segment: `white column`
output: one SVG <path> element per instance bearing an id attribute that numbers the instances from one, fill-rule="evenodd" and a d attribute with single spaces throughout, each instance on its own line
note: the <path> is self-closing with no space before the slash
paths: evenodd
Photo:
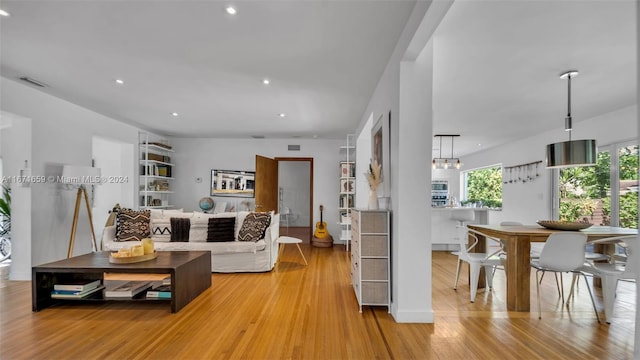
<path id="1" fill-rule="evenodd" d="M 391 130 L 392 146 L 391 172 L 398 175 L 393 178 L 392 195 L 394 200 L 392 248 L 392 315 L 397 322 L 432 323 L 434 319 L 432 304 L 432 284 L 431 234 L 430 230 L 431 216 L 430 186 L 431 172 L 430 166 L 432 138 L 432 90 L 433 68 L 433 46 L 431 40 L 415 61 L 404 61 L 400 63 L 399 113 L 392 122 L 397 121 L 397 132 L 394 125 Z"/>

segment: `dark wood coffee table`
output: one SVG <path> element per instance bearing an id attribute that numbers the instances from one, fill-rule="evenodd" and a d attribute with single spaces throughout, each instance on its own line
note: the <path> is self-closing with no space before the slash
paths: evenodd
<path id="1" fill-rule="evenodd" d="M 32 311 L 38 311 L 50 306 L 61 303 L 70 303 L 74 301 L 105 301 L 103 291 L 99 291 L 85 298 L 79 299 L 51 299 L 51 292 L 56 284 L 63 284 L 73 280 L 104 280 L 104 273 L 171 274 L 171 313 L 177 312 L 204 291 L 211 286 L 211 256 L 209 251 L 159 251 L 156 259 L 138 263 L 124 264 L 113 264 L 109 262 L 109 252 L 100 252 L 83 255 L 32 267 Z"/>

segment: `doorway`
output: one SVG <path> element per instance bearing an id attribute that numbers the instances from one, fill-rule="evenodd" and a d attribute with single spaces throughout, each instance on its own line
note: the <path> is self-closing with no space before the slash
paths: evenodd
<path id="1" fill-rule="evenodd" d="M 289 236 L 302 239 L 304 243 L 310 243 L 312 235 L 313 205 L 313 158 L 275 158 L 278 162 L 278 212 L 280 215 L 280 234 L 284 236 Z"/>

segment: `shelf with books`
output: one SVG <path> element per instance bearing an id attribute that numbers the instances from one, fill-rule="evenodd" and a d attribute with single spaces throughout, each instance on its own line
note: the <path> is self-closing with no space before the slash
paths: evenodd
<path id="1" fill-rule="evenodd" d="M 104 294 L 104 298 L 112 300 L 115 299 L 132 299 L 139 295 L 144 293 L 144 291 L 152 287 L 152 282 L 143 280 L 133 280 L 131 281 L 110 281 L 106 282 L 106 288 Z"/>
<path id="2" fill-rule="evenodd" d="M 102 298 L 102 291 L 105 287 L 103 285 L 99 285 L 99 286 L 85 290 L 81 291 L 67 290 L 51 290 L 51 299 L 86 299 L 91 297 L 94 298 Z"/>
<path id="3" fill-rule="evenodd" d="M 169 208 L 173 207 L 170 200 L 173 193 L 171 190 L 171 182 L 174 178 L 174 168 L 175 164 L 172 161 L 174 151 L 171 145 L 164 139 L 153 140 L 153 134 L 143 132 L 139 134 L 140 157 L 139 162 L 140 166 L 139 177 L 140 175 L 139 206 L 141 209 L 154 208 Z"/>
<path id="4" fill-rule="evenodd" d="M 158 299 L 171 299 L 171 285 L 169 284 L 163 284 L 165 285 L 160 285 L 147 290 L 146 294 L 146 298 L 151 300 Z"/>
<path id="5" fill-rule="evenodd" d="M 351 211 L 354 207 L 354 201 L 356 180 L 355 147 L 355 135 L 347 134 L 346 144 L 340 147 L 340 151 L 342 158 L 339 164 L 340 168 L 339 183 L 339 203 L 338 207 L 340 219 L 338 223 L 340 226 L 340 241 L 344 242 L 347 252 L 349 248 L 351 236 Z"/>

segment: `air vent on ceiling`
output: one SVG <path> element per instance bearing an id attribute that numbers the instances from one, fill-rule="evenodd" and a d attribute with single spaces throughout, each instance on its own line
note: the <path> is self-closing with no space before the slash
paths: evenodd
<path id="1" fill-rule="evenodd" d="M 263 135 L 252 135 L 251 137 L 255 139 L 263 139 L 266 137 Z"/>
<path id="2" fill-rule="evenodd" d="M 49 86 L 48 85 L 36 80 L 30 78 L 25 76 L 26 77 L 20 77 L 19 79 L 26 82 L 36 86 L 45 88 Z"/>
<path id="3" fill-rule="evenodd" d="M 288 151 L 300 151 L 301 147 L 300 145 L 288 145 Z"/>

